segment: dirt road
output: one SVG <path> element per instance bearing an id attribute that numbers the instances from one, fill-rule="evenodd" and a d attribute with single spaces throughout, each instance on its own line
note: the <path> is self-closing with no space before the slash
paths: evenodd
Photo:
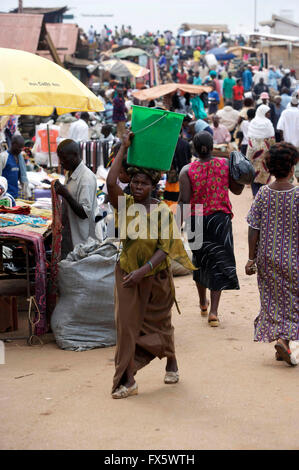
<path id="1" fill-rule="evenodd" d="M 233 221 L 236 258 L 241 291 L 224 292 L 221 302 L 220 328 L 211 328 L 200 315 L 196 288 L 190 276 L 176 278 L 177 297 L 181 307 L 182 315 L 173 310 L 177 354 L 181 379 L 177 385 L 163 385 L 165 361 L 155 360 L 137 375 L 140 395 L 123 400 L 112 400 L 110 395 L 114 366 L 114 348 L 98 349 L 82 352 L 59 350 L 50 334 L 45 346 L 28 347 L 23 340 L 6 344 L 6 365 L 0 365 L 0 449 L 7 449 L 184 449 L 299 449 L 299 395 L 298 391 L 299 367 L 292 368 L 274 359 L 274 345 L 253 343 L 253 321 L 258 312 L 259 300 L 255 276 L 245 277 L 244 268 L 247 258 L 247 228 L 245 217 L 251 203 L 251 193 L 247 188 L 241 196 L 231 196 L 235 215 Z"/>

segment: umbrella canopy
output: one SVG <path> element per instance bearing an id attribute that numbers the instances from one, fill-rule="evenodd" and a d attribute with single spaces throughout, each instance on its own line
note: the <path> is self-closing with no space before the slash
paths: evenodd
<path id="1" fill-rule="evenodd" d="M 137 57 L 143 55 L 149 55 L 147 52 L 139 48 L 129 47 L 113 53 L 114 56 L 120 59 L 126 58 L 129 57 Z"/>
<path id="2" fill-rule="evenodd" d="M 12 114 L 21 115 L 35 115 L 46 116 L 51 115 L 55 107 L 58 115 L 71 112 L 82 111 L 103 111 L 104 107 L 101 101 L 79 80 L 68 71 L 51 61 L 47 59 L 25 51 L 5 48 L 0 48 L 0 59 L 1 63 L 0 78 L 0 115 L 8 115 Z"/>
<path id="3" fill-rule="evenodd" d="M 170 83 L 143 90 L 132 92 L 133 96 L 141 101 L 150 101 L 175 92 L 180 90 L 186 93 L 195 94 L 199 95 L 204 92 L 208 92 L 212 91 L 212 88 L 208 86 L 195 85 L 172 83 Z"/>
<path id="4" fill-rule="evenodd" d="M 141 66 L 133 62 L 117 59 L 112 59 L 101 62 L 99 67 L 103 67 L 107 71 L 116 76 L 121 77 L 127 77 L 132 76 L 136 78 L 140 78 L 146 75 L 150 72 L 148 69 Z"/>

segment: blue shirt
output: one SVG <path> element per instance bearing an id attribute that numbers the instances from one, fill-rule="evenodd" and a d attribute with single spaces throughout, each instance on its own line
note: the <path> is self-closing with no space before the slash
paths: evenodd
<path id="1" fill-rule="evenodd" d="M 166 65 L 167 61 L 165 56 L 164 55 L 162 56 L 161 57 L 158 63 L 160 65 L 158 66 L 162 66 Z"/>
<path id="2" fill-rule="evenodd" d="M 287 108 L 287 106 L 290 102 L 291 100 L 291 96 L 288 95 L 284 93 L 281 96 L 281 106 L 285 108 Z"/>
<path id="3" fill-rule="evenodd" d="M 2 172 L 2 176 L 6 178 L 8 183 L 8 188 L 7 192 L 14 198 L 18 198 L 18 182 L 20 174 L 20 169 L 19 165 L 16 161 L 14 156 L 10 153 L 8 151 L 8 158 L 5 166 Z"/>
<path id="4" fill-rule="evenodd" d="M 244 71 L 242 75 L 242 79 L 244 88 L 245 91 L 249 91 L 251 89 L 252 83 L 252 72 L 248 69 Z"/>
<path id="5" fill-rule="evenodd" d="M 216 113 L 218 109 L 218 105 L 220 101 L 218 92 L 217 91 L 213 91 L 208 93 L 209 112 L 211 114 Z"/>

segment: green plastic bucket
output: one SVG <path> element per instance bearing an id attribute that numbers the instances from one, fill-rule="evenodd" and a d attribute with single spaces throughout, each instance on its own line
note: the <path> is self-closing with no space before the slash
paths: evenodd
<path id="1" fill-rule="evenodd" d="M 149 168 L 167 171 L 170 169 L 175 150 L 179 136 L 183 120 L 185 115 L 164 110 L 132 105 L 133 110 L 132 117 L 131 129 L 134 134 L 131 146 L 129 148 L 127 162 L 133 166 Z"/>

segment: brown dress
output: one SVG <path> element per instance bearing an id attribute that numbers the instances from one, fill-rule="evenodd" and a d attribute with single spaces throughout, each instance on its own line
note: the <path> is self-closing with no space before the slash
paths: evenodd
<path id="1" fill-rule="evenodd" d="M 116 280 L 115 299 L 117 342 L 115 357 L 115 372 L 112 393 L 126 381 L 126 370 L 133 356 L 135 359 L 135 373 L 155 358 L 171 357 L 175 354 L 174 339 L 174 329 L 171 323 L 171 311 L 174 301 L 174 290 L 172 277 L 168 270 L 163 270 L 152 276 L 146 277 L 136 286 L 129 288 L 122 288 L 123 278 L 127 273 L 121 269 L 118 262 L 115 272 Z"/>

